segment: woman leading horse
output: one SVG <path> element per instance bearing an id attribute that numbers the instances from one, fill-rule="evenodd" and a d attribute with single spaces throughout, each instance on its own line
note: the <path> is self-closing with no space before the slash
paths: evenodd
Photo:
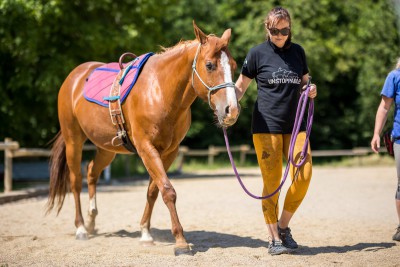
<path id="1" fill-rule="evenodd" d="M 178 154 L 179 145 L 189 129 L 191 122 L 191 106 L 197 96 L 208 102 L 217 119 L 219 126 L 228 127 L 235 123 L 239 114 L 239 109 L 232 78 L 236 65 L 228 49 L 231 33 L 230 29 L 226 30 L 220 38 L 213 35 L 206 35 L 193 23 L 196 39 L 192 41 L 182 42 L 148 59 L 129 95 L 125 98 L 121 108 L 124 116 L 127 135 L 141 158 L 150 176 L 146 204 L 141 222 L 141 243 L 152 243 L 153 239 L 150 233 L 150 223 L 152 211 L 159 192 L 170 213 L 172 224 L 172 233 L 176 240 L 175 254 L 191 254 L 190 248 L 184 236 L 175 205 L 177 195 L 166 173 Z M 53 145 L 50 167 L 50 190 L 48 202 L 48 213 L 56 206 L 58 213 L 61 209 L 66 194 L 70 189 L 74 196 L 76 212 L 75 216 L 76 238 L 84 241 L 93 232 L 98 211 L 96 203 L 96 184 L 103 169 L 111 163 L 117 153 L 130 153 L 124 146 L 115 146 L 112 141 L 115 136 L 115 127 L 111 122 L 109 109 L 85 100 L 83 90 L 86 80 L 95 69 L 104 64 L 99 62 L 87 62 L 75 68 L 64 81 L 58 96 L 58 114 L 61 129 Z M 83 145 L 88 138 L 97 148 L 96 156 L 88 165 L 87 176 L 89 199 L 89 214 L 85 225 L 82 213 L 80 199 L 82 187 L 81 163 Z"/>

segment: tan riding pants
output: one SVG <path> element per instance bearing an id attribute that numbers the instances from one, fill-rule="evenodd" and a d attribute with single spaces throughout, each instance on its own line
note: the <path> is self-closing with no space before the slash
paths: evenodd
<path id="1" fill-rule="evenodd" d="M 263 196 L 268 195 L 275 191 L 281 183 L 283 168 L 283 156 L 287 161 L 288 157 L 291 134 L 253 134 L 253 141 L 257 156 L 258 161 L 263 179 Z M 312 175 L 312 162 L 310 146 L 308 146 L 308 152 L 306 160 L 296 175 L 298 169 L 291 165 L 289 173 L 292 182 L 286 194 L 283 210 L 294 213 L 300 205 L 306 194 Z M 278 200 L 280 192 L 267 199 L 262 200 L 262 208 L 266 224 L 272 224 L 278 222 L 279 207 Z M 294 157 L 299 163 L 300 154 L 303 147 L 306 136 L 306 132 L 300 132 L 295 143 L 294 153 Z M 289 179 L 285 180 L 287 184 Z"/>

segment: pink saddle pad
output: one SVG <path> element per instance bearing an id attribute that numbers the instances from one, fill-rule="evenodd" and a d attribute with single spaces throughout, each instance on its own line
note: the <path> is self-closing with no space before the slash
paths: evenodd
<path id="1" fill-rule="evenodd" d="M 111 87 L 116 77 L 120 70 L 119 63 L 113 62 L 101 66 L 92 71 L 87 80 L 84 86 L 84 97 L 89 101 L 100 105 L 105 107 L 109 107 L 109 101 L 104 98 L 109 97 Z M 135 83 L 139 75 L 142 68 L 146 62 L 149 57 L 153 55 L 151 51 L 150 53 L 144 54 L 134 59 L 132 67 L 126 75 L 121 86 L 120 98 L 121 104 L 125 100 Z"/>

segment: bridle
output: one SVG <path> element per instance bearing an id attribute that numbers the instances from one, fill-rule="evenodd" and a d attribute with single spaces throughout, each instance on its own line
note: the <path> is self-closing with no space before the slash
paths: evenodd
<path id="1" fill-rule="evenodd" d="M 196 69 L 197 60 L 199 53 L 201 45 L 201 43 L 200 43 L 197 49 L 192 66 L 192 86 L 196 92 L 198 92 L 197 91 L 194 86 L 194 74 L 196 74 L 199 79 L 204 86 L 208 89 L 208 101 L 210 108 L 214 110 L 211 105 L 211 92 L 224 88 L 229 87 L 235 87 L 235 83 L 233 82 L 224 83 L 211 87 L 206 84 L 202 79 Z"/>

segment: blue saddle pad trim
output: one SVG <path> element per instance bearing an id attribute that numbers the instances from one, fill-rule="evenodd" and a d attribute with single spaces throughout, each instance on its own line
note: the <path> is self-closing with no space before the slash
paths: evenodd
<path id="1" fill-rule="evenodd" d="M 84 95 L 85 99 L 89 101 L 100 105 L 104 107 L 109 107 L 108 101 L 115 99 L 109 98 L 109 92 L 117 74 L 120 72 L 119 65 L 118 63 L 109 63 L 104 65 L 93 70 L 86 82 L 84 90 Z M 128 96 L 137 80 L 141 70 L 144 65 L 147 61 L 154 53 L 150 52 L 140 56 L 133 60 L 132 66 L 129 70 L 129 72 L 134 72 L 133 77 L 127 77 L 123 81 L 121 85 L 121 92 L 120 99 L 122 104 L 127 96 Z M 97 81 L 92 79 L 100 79 L 107 80 L 106 82 L 107 86 L 102 85 L 98 91 L 93 91 L 94 85 L 89 85 L 90 82 L 95 82 Z M 113 67 L 105 67 L 110 64 Z M 106 75 L 105 78 L 100 75 Z M 93 74 L 96 72 L 97 76 Z M 128 86 L 127 83 L 131 83 Z M 92 90 L 90 92 L 87 90 Z"/>

